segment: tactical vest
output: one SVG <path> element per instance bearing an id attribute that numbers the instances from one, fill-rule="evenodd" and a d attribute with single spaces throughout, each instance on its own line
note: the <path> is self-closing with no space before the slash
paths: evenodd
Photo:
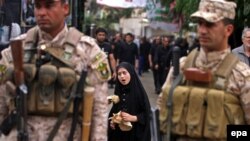
<path id="1" fill-rule="evenodd" d="M 219 66 L 216 72 L 212 76 L 212 81 L 208 83 L 189 81 L 182 80 L 182 83 L 175 88 L 173 92 L 173 96 L 172 103 L 173 101 L 172 114 L 172 124 L 171 131 L 173 134 L 187 136 L 194 138 L 223 139 L 225 139 L 227 134 L 226 131 L 228 124 L 244 124 L 245 122 L 242 108 L 241 107 L 239 98 L 234 95 L 230 93 L 226 92 L 226 86 L 228 82 L 228 79 L 234 66 L 235 66 L 238 61 L 238 59 L 233 55 L 229 53 Z M 166 102 L 168 100 L 170 92 L 170 86 L 166 86 L 163 90 L 162 102 L 160 113 L 160 128 L 161 132 L 166 133 L 167 131 L 167 120 L 169 112 Z M 193 66 L 194 66 L 194 61 L 199 51 L 195 50 L 188 55 L 188 56 L 184 66 L 184 70 Z"/>
<path id="2" fill-rule="evenodd" d="M 69 28 L 69 29 L 62 47 L 53 47 L 48 44 L 42 44 L 37 47 L 38 37 L 38 29 L 35 27 L 27 32 L 27 36 L 25 41 L 24 58 L 24 69 L 25 81 L 29 91 L 28 94 L 28 110 L 29 114 L 42 115 L 56 115 L 61 112 L 67 102 L 68 99 L 72 94 L 79 78 L 69 60 L 75 52 L 75 48 L 77 44 L 80 40 L 83 34 L 74 28 Z M 68 112 L 71 113 L 73 112 L 73 105 L 72 102 Z M 11 66 L 9 71 L 11 76 Z M 38 51 L 38 50 L 44 51 L 42 53 Z M 47 56 L 50 59 L 46 59 Z"/>

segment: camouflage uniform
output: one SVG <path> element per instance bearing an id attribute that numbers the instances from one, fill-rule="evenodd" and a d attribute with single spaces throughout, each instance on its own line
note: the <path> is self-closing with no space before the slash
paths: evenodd
<path id="1" fill-rule="evenodd" d="M 216 73 L 221 65 L 231 51 L 227 44 L 229 35 L 233 32 L 228 27 L 232 27 L 232 23 L 227 24 L 222 20 L 226 19 L 230 20 L 234 20 L 235 16 L 235 11 L 236 5 L 234 2 L 230 2 L 222 0 L 201 0 L 200 2 L 198 11 L 197 11 L 190 16 L 193 18 L 197 18 L 199 22 L 198 33 L 201 39 L 200 40 L 201 47 L 199 53 L 198 51 L 197 56 L 193 61 L 193 65 L 191 67 L 197 68 L 198 70 L 206 72 L 207 70 L 211 72 L 212 75 Z M 238 105 L 243 110 L 244 116 L 242 119 L 248 124 L 250 124 L 250 71 L 249 67 L 244 63 L 240 61 L 236 61 L 236 64 L 232 68 L 230 72 L 226 77 L 227 81 L 226 83 L 222 82 L 223 86 L 223 89 L 219 89 L 224 92 L 228 95 L 237 97 L 236 99 L 240 101 Z M 210 140 L 214 141 L 217 140 L 210 136 L 210 138 L 208 139 L 203 138 L 205 133 L 206 127 L 201 126 L 201 132 L 197 138 L 191 138 L 186 136 L 189 133 L 183 133 L 185 136 L 181 136 L 177 137 L 177 141 L 191 141 Z M 168 88 L 173 82 L 173 69 L 172 67 L 165 83 L 162 88 L 164 90 Z M 188 61 L 186 57 L 180 58 L 180 65 L 181 73 L 184 73 L 185 68 Z M 221 36 L 225 37 L 218 40 L 214 39 L 221 35 L 214 36 L 216 35 L 210 32 L 220 32 L 220 29 L 226 29 L 230 32 L 223 32 Z M 164 93 L 159 96 L 158 100 L 158 104 L 159 108 L 164 105 L 161 100 L 165 98 Z M 217 138 L 224 141 L 226 136 L 221 136 Z M 184 116 L 185 119 L 184 126 L 188 125 L 186 116 Z M 215 87 L 206 88 L 207 92 L 211 89 L 216 89 Z M 194 85 L 187 85 L 190 89 Z M 209 130 L 212 132 L 217 132 L 214 130 Z M 224 69 L 228 69 L 228 65 Z M 164 108 L 160 111 L 164 111 L 165 106 Z M 196 100 L 200 102 L 203 100 Z M 206 104 L 201 106 L 207 106 Z"/>
<path id="2" fill-rule="evenodd" d="M 94 96 L 94 101 L 91 130 L 91 141 L 107 141 L 107 130 L 108 108 L 108 103 L 106 99 L 107 95 L 107 78 L 105 79 L 96 74 L 98 73 L 97 68 L 98 64 L 94 64 L 93 60 L 95 60 L 95 55 L 99 53 L 103 54 L 101 58 L 103 63 L 107 63 L 107 59 L 105 53 L 101 51 L 99 47 L 91 37 L 86 36 L 82 36 L 76 48 L 71 60 L 70 60 L 74 67 L 74 70 L 79 73 L 84 69 L 88 68 L 88 74 L 87 78 L 88 84 L 92 85 L 95 89 Z M 28 125 L 29 141 L 46 141 L 48 136 L 54 125 L 58 117 L 49 117 L 36 115 L 28 116 Z M 38 29 L 39 36 L 39 40 L 38 45 L 41 43 L 47 43 L 59 45 L 63 45 L 68 29 L 65 25 L 65 28 L 54 38 L 42 31 Z M 67 139 L 70 130 L 71 124 L 71 117 L 67 117 L 63 122 L 58 131 L 56 137 L 55 135 L 54 141 L 62 141 Z M 5 85 L 1 85 L 0 96 L 0 121 L 1 123 L 8 112 L 7 104 L 5 98 Z M 0 63 L 8 67 L 11 55 L 10 47 L 2 52 L 3 57 Z M 12 129 L 11 133 L 7 136 L 1 136 L 0 140 L 11 141 L 15 141 L 17 138 L 17 131 Z M 74 136 L 74 140 L 80 140 L 81 136 L 81 130 L 80 126 L 78 126 Z M 25 39 L 26 34 L 17 37 L 21 39 Z M 110 72 L 108 72 L 110 76 Z"/>
<path id="3" fill-rule="evenodd" d="M 248 66 L 244 63 L 240 61 L 238 61 L 238 62 L 233 69 L 226 87 L 226 91 L 235 95 L 240 99 L 243 110 L 245 114 L 245 119 L 248 125 L 249 123 L 250 125 L 250 70 Z M 199 53 L 195 61 L 194 66 L 197 68 L 204 70 L 210 70 L 213 72 L 212 73 L 216 71 L 218 67 L 227 54 L 230 53 L 230 49 L 225 50 L 223 51 L 213 52 L 206 54 L 205 53 L 203 49 L 201 48 Z M 166 82 L 163 87 L 164 90 L 166 86 L 172 84 L 173 80 L 173 75 L 169 75 Z M 199 141 L 202 139 L 193 139 L 185 137 L 183 138 L 178 139 L 178 141 Z M 182 57 L 180 61 L 180 68 L 182 72 L 185 63 L 186 57 Z M 173 70 L 171 67 L 170 74 L 172 74 Z"/>

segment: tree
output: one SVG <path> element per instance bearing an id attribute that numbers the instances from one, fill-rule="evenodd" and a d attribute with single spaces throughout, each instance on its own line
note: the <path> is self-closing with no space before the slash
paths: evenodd
<path id="1" fill-rule="evenodd" d="M 112 27 L 113 23 L 119 23 L 120 18 L 125 17 L 130 17 L 133 10 L 132 8 L 125 8 L 127 9 L 120 8 L 116 8 L 99 5 L 94 1 L 92 1 L 90 5 L 91 6 L 87 8 L 92 10 L 87 10 L 85 17 L 85 25 L 89 25 L 94 23 L 97 27 L 102 27 L 109 30 L 113 30 Z"/>
<path id="2" fill-rule="evenodd" d="M 234 40 L 232 44 L 234 45 L 232 46 L 237 46 L 242 43 L 241 42 L 240 34 L 241 34 L 243 28 L 249 25 L 250 25 L 250 1 L 248 0 L 227 0 L 229 1 L 233 1 L 237 4 L 235 22 L 235 31 L 232 37 L 230 38 Z M 175 12 L 183 16 L 183 22 L 182 29 L 187 29 L 187 31 L 190 27 L 187 25 L 191 22 L 190 15 L 195 12 L 198 8 L 200 0 L 162 0 L 162 4 L 169 6 L 171 2 L 172 2 L 176 1 L 176 5 L 174 9 Z"/>

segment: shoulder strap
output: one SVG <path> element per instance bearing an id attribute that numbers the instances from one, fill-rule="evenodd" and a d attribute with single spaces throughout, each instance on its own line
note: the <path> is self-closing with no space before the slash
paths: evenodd
<path id="1" fill-rule="evenodd" d="M 184 65 L 184 69 L 189 68 L 193 66 L 194 66 L 194 61 L 197 56 L 199 51 L 198 51 L 197 47 L 196 49 L 192 50 L 189 55 L 188 55 Z"/>
<path id="2" fill-rule="evenodd" d="M 230 74 L 233 68 L 239 60 L 236 56 L 231 53 L 229 53 L 222 62 L 215 73 L 215 75 L 216 75 L 223 78 L 227 78 Z"/>
<path id="3" fill-rule="evenodd" d="M 72 27 L 70 28 L 69 29 L 69 33 L 68 33 L 65 41 L 64 44 L 68 44 L 72 46 L 76 46 L 76 45 L 83 35 L 83 33 L 82 33 L 76 29 Z M 31 28 L 27 33 L 27 36 L 25 40 L 26 43 L 34 43 L 35 40 L 36 42 L 37 34 L 38 30 L 37 27 L 35 27 Z"/>
<path id="4" fill-rule="evenodd" d="M 36 26 L 27 31 L 25 41 L 25 45 L 24 45 L 25 47 L 24 62 L 31 62 L 32 59 L 36 53 L 36 49 L 38 44 L 39 37 L 38 32 L 38 27 Z"/>
<path id="5" fill-rule="evenodd" d="M 37 41 L 38 35 L 37 37 L 38 33 L 38 29 L 36 26 L 27 31 L 27 35 L 25 39 L 25 43 L 28 43 L 35 44 L 36 39 Z"/>
<path id="6" fill-rule="evenodd" d="M 214 75 L 216 79 L 214 83 L 214 87 L 218 89 L 225 90 L 227 81 L 228 81 L 229 75 L 230 75 L 232 70 L 239 60 L 236 56 L 231 53 L 229 53 L 224 59 L 214 74 Z"/>
<path id="7" fill-rule="evenodd" d="M 74 27 L 70 27 L 69 30 L 69 31 L 66 37 L 64 44 L 65 45 L 63 46 L 68 45 L 75 47 L 81 38 L 84 34 L 79 31 L 75 28 Z"/>

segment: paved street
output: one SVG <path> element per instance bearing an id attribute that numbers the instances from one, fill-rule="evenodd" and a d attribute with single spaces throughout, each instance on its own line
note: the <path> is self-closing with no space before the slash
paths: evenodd
<path id="1" fill-rule="evenodd" d="M 156 105 L 156 100 L 158 95 L 156 93 L 155 95 L 153 81 L 153 76 L 151 71 L 148 72 L 144 73 L 143 73 L 142 77 L 140 77 L 144 87 L 148 95 L 149 100 L 151 105 L 151 107 L 155 107 Z M 114 89 L 109 89 L 109 93 L 110 95 L 114 93 Z"/>

